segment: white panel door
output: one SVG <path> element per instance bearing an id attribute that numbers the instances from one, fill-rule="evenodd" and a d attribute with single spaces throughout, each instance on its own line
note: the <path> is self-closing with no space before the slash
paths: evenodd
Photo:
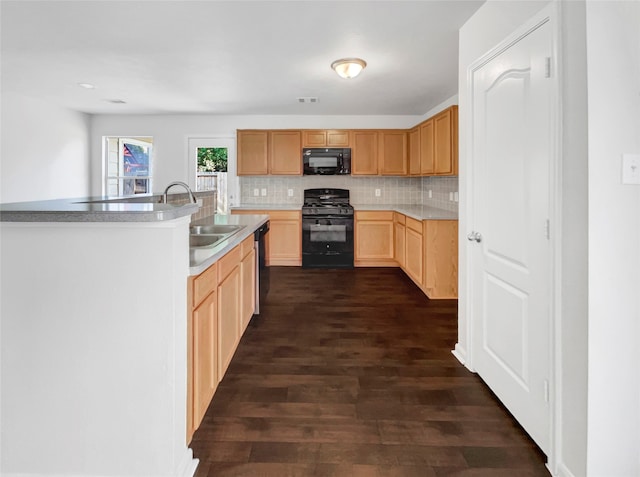
<path id="1" fill-rule="evenodd" d="M 473 213 L 468 243 L 472 267 L 472 355 L 474 368 L 542 449 L 548 453 L 550 436 L 548 389 L 550 358 L 550 247 L 548 238 L 550 161 L 552 150 L 552 81 L 548 78 L 552 44 L 551 24 L 544 23 L 508 46 L 485 63 L 472 70 L 472 125 Z"/>

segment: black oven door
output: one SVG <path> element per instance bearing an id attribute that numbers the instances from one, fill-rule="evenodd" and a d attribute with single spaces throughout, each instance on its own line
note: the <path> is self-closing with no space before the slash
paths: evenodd
<path id="1" fill-rule="evenodd" d="M 335 216 L 303 216 L 302 223 L 302 237 L 303 267 L 334 268 L 338 267 L 345 268 L 352 268 L 354 255 L 353 222 L 353 217 Z"/>

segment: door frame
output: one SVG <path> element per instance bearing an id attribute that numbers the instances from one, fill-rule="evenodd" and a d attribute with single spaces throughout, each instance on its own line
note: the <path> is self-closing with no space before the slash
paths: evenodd
<path id="1" fill-rule="evenodd" d="M 561 298 L 560 294 L 561 274 L 561 226 L 562 222 L 561 209 L 562 186 L 561 161 L 562 143 L 561 72 L 559 67 L 562 63 L 561 58 L 560 9 L 556 2 L 551 2 L 474 62 L 468 66 L 466 73 L 466 85 L 468 102 L 467 113 L 465 117 L 465 134 L 463 139 L 468 146 L 463 168 L 467 177 L 465 183 L 465 218 L 466 228 L 459 228 L 459 243 L 469 247 L 473 244 L 467 240 L 467 234 L 474 229 L 475 218 L 473 181 L 474 171 L 472 158 L 473 150 L 473 109 L 474 99 L 473 76 L 474 72 L 545 23 L 550 23 L 552 34 L 551 83 L 550 87 L 552 100 L 551 113 L 551 155 L 549 163 L 549 211 L 550 233 L 549 244 L 550 248 L 549 261 L 549 350 L 549 372 L 550 450 L 547 465 L 553 476 L 561 453 L 560 447 L 562 390 L 561 370 Z M 472 286 L 472 281 L 474 265 L 471 250 L 467 249 L 463 266 L 465 271 L 464 286 L 458 287 L 465 292 L 463 309 L 466 319 L 466 328 L 462 330 L 467 334 L 464 343 L 459 341 L 452 353 L 470 370 L 475 373 L 473 344 L 475 335 L 477 318 L 473 308 L 473 296 L 476 291 Z"/>

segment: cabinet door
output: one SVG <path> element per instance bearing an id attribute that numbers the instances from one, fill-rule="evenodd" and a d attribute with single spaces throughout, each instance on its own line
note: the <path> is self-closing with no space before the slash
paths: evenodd
<path id="1" fill-rule="evenodd" d="M 381 211 L 379 212 L 357 212 L 355 219 L 355 243 L 354 258 L 356 266 L 396 266 L 394 255 L 395 251 L 394 246 L 394 232 L 393 213 L 389 211 Z"/>
<path id="2" fill-rule="evenodd" d="M 269 170 L 270 174 L 279 175 L 302 175 L 302 159 L 301 136 L 300 131 L 270 131 L 270 166 Z"/>
<path id="3" fill-rule="evenodd" d="M 418 176 L 421 174 L 420 153 L 420 128 L 416 127 L 410 131 L 408 137 L 409 147 L 409 175 L 414 176 Z"/>
<path id="4" fill-rule="evenodd" d="M 378 175 L 378 135 L 377 131 L 351 131 L 352 160 L 351 175 Z"/>
<path id="5" fill-rule="evenodd" d="M 193 378 L 192 430 L 197 429 L 211 401 L 218 383 L 217 356 L 216 291 L 214 291 L 192 312 L 192 326 Z"/>
<path id="6" fill-rule="evenodd" d="M 349 147 L 349 132 L 346 130 L 326 130 L 326 147 Z"/>
<path id="7" fill-rule="evenodd" d="M 326 145 L 326 130 L 303 130 L 302 133 L 302 143 L 303 147 L 312 147 L 310 148 L 318 147 L 322 147 Z"/>
<path id="8" fill-rule="evenodd" d="M 425 293 L 431 298 L 457 298 L 458 292 L 458 221 L 450 220 L 430 220 L 424 222 L 425 260 Z"/>
<path id="9" fill-rule="evenodd" d="M 399 266 L 404 269 L 405 267 L 405 225 L 396 222 L 394 225 L 394 244 L 395 254 L 394 252 L 395 259 Z"/>
<path id="10" fill-rule="evenodd" d="M 263 130 L 237 130 L 237 171 L 238 175 L 264 175 L 268 174 L 268 132 Z"/>
<path id="11" fill-rule="evenodd" d="M 435 145 L 434 150 L 434 171 L 436 174 L 449 175 L 453 174 L 453 143 L 452 136 L 453 132 L 452 125 L 452 110 L 450 108 L 434 116 L 434 141 Z"/>
<path id="12" fill-rule="evenodd" d="M 431 118 L 420 125 L 420 152 L 421 174 L 424 175 L 429 175 L 434 173 L 434 122 Z"/>
<path id="13" fill-rule="evenodd" d="M 276 218 L 276 214 L 270 214 L 270 229 L 267 235 L 268 245 L 268 265 L 290 266 L 297 266 L 301 265 L 302 259 L 302 229 L 301 218 L 297 212 L 297 217 L 293 218 Z"/>
<path id="14" fill-rule="evenodd" d="M 379 167 L 381 175 L 407 175 L 407 135 L 405 131 L 379 131 Z"/>
<path id="15" fill-rule="evenodd" d="M 218 286 L 218 378 L 221 380 L 229 365 L 237 346 L 240 336 L 240 296 L 241 292 L 240 283 L 240 267 L 236 266 Z"/>
<path id="16" fill-rule="evenodd" d="M 251 249 L 247 255 L 243 258 L 241 263 L 242 287 L 242 294 L 241 298 L 242 302 L 241 309 L 241 326 L 240 335 L 245 331 L 248 324 L 251 319 L 255 309 L 256 262 L 256 257 L 255 250 Z"/>
<path id="17" fill-rule="evenodd" d="M 414 281 L 417 285 L 422 286 L 423 280 L 423 241 L 422 234 L 406 226 L 406 272 Z"/>

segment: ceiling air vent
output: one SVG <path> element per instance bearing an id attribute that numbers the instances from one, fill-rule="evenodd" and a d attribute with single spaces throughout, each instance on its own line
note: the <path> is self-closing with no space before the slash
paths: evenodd
<path id="1" fill-rule="evenodd" d="M 318 102 L 318 98 L 316 97 L 298 97 L 297 100 L 300 103 L 316 103 Z"/>

